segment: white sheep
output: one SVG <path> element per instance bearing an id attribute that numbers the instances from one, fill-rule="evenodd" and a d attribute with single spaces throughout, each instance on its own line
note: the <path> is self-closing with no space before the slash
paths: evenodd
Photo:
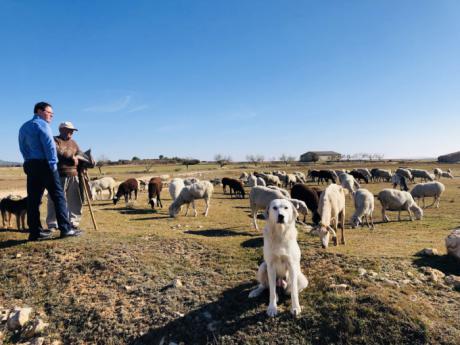
<path id="1" fill-rule="evenodd" d="M 170 195 L 173 201 L 175 201 L 179 195 L 181 191 L 184 187 L 185 186 L 184 181 L 183 179 L 179 178 L 174 178 L 170 183 L 168 188 L 169 190 Z"/>
<path id="2" fill-rule="evenodd" d="M 345 195 L 347 192 L 344 188 L 336 184 L 330 184 L 322 193 L 319 202 L 318 211 L 321 216 L 319 234 L 323 248 L 328 248 L 330 233 L 333 237 L 334 245 L 338 244 L 336 231 L 338 230 L 338 225 L 340 222 L 341 234 L 341 243 L 345 244 L 344 228 L 345 216 Z"/>
<path id="3" fill-rule="evenodd" d="M 190 202 L 194 211 L 194 216 L 197 217 L 197 213 L 194 200 L 199 199 L 204 199 L 206 206 L 204 214 L 205 218 L 208 214 L 210 204 L 210 200 L 213 193 L 213 185 L 208 181 L 199 181 L 183 188 L 178 196 L 170 206 L 169 209 L 169 213 L 171 217 L 176 217 L 180 210 L 182 205 L 187 204 L 187 208 L 185 216 L 187 216 L 189 208 Z"/>
<path id="4" fill-rule="evenodd" d="M 435 177 L 434 175 L 430 174 L 427 170 L 419 169 L 409 169 L 413 177 L 414 178 L 412 179 L 419 178 L 423 181 L 433 181 Z"/>
<path id="5" fill-rule="evenodd" d="M 193 178 L 193 177 L 191 178 L 187 178 L 183 180 L 185 186 L 189 186 L 195 183 L 201 181 L 197 178 Z"/>
<path id="6" fill-rule="evenodd" d="M 410 193 L 415 200 L 422 198 L 423 204 L 423 208 L 425 208 L 425 197 L 433 197 L 433 203 L 427 207 L 435 205 L 436 208 L 439 208 L 440 198 L 446 187 L 440 182 L 435 181 L 437 182 L 419 183 L 414 186 Z"/>
<path id="7" fill-rule="evenodd" d="M 286 198 L 290 198 L 290 194 L 287 190 L 280 187 L 274 186 L 267 186 L 267 188 L 268 188 L 280 191 Z"/>
<path id="8" fill-rule="evenodd" d="M 276 186 L 281 187 L 282 185 L 280 178 L 278 176 L 270 174 L 263 173 L 258 176 L 261 177 L 265 180 L 267 186 L 268 185 L 272 185 Z"/>
<path id="9" fill-rule="evenodd" d="M 247 186 L 251 187 L 251 188 L 258 185 L 257 182 L 257 178 L 256 176 L 251 174 L 247 178 Z"/>
<path id="10" fill-rule="evenodd" d="M 395 174 L 402 176 L 406 178 L 411 181 L 413 180 L 412 174 L 409 169 L 403 168 L 398 168 L 395 172 Z"/>
<path id="11" fill-rule="evenodd" d="M 451 256 L 457 260 L 460 264 L 460 228 L 459 228 L 452 230 L 452 233 L 447 236 L 445 240 L 446 250 L 447 248 L 447 254 Z"/>
<path id="12" fill-rule="evenodd" d="M 423 215 L 423 210 L 417 205 L 412 196 L 409 192 L 404 191 L 400 191 L 393 189 L 385 189 L 378 193 L 378 198 L 382 206 L 382 218 L 383 222 L 388 222 L 389 218 L 386 214 L 386 210 L 393 211 L 398 211 L 398 221 L 402 220 L 400 216 L 402 210 L 406 210 L 409 214 L 410 220 L 413 221 L 412 212 L 415 214 L 415 218 L 418 220 L 422 219 Z"/>
<path id="13" fill-rule="evenodd" d="M 434 171 L 433 171 L 436 178 L 436 179 L 440 179 L 440 178 L 442 175 L 443 171 L 439 168 L 435 168 Z"/>
<path id="14" fill-rule="evenodd" d="M 111 200 L 114 196 L 115 192 L 116 184 L 115 180 L 111 177 L 103 177 L 97 180 L 89 181 L 89 183 L 91 195 L 92 200 L 96 200 L 96 199 L 98 195 L 100 199 L 103 190 L 108 190 L 109 192 L 109 199 L 107 200 Z"/>
<path id="15" fill-rule="evenodd" d="M 366 189 L 358 189 L 353 195 L 354 201 L 355 211 L 351 218 L 351 224 L 353 228 L 357 227 L 359 224 L 364 225 L 363 218 L 365 218 L 367 226 L 372 229 L 374 229 L 373 217 L 374 205 L 374 197 L 372 193 Z M 368 222 L 370 218 L 370 223 Z"/>
<path id="16" fill-rule="evenodd" d="M 448 178 L 453 179 L 454 177 L 451 172 L 447 171 L 446 172 L 442 172 L 441 176 L 444 177 Z"/>
<path id="17" fill-rule="evenodd" d="M 251 189 L 249 195 L 249 199 L 251 211 L 251 215 L 253 219 L 253 223 L 256 230 L 259 230 L 256 219 L 258 210 L 265 210 L 272 200 L 277 199 L 286 199 L 286 196 L 278 189 L 273 189 L 268 187 L 262 186 L 256 186 Z"/>
<path id="18" fill-rule="evenodd" d="M 338 176 L 341 186 L 346 189 L 350 192 L 350 195 L 354 192 L 360 188 L 360 186 L 353 176 L 343 172 Z"/>

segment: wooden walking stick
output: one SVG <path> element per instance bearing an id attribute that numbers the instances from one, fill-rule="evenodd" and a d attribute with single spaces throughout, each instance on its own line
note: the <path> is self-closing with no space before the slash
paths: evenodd
<path id="1" fill-rule="evenodd" d="M 83 187 L 85 195 L 89 209 L 91 217 L 93 224 L 95 230 L 98 230 L 93 211 L 87 187 L 87 183 L 85 182 L 89 181 L 88 175 L 86 170 L 82 172 L 82 175 L 84 179 L 83 183 Z"/>

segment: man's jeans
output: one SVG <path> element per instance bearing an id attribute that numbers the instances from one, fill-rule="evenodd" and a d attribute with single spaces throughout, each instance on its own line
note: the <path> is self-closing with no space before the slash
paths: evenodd
<path id="1" fill-rule="evenodd" d="M 58 172 L 56 171 L 53 172 L 46 160 L 29 160 L 24 163 L 24 171 L 27 176 L 27 192 L 28 196 L 27 205 L 27 219 L 29 230 L 32 235 L 37 235 L 43 230 L 40 219 L 40 213 L 39 209 L 45 188 L 49 194 L 55 205 L 56 216 L 59 228 L 63 232 L 67 232 L 71 230 L 71 226 L 68 217 L 68 211 Z"/>
<path id="2" fill-rule="evenodd" d="M 64 191 L 68 209 L 69 213 L 69 219 L 71 224 L 73 228 L 78 228 L 80 223 L 82 212 L 82 199 L 80 193 L 78 176 L 71 176 L 65 177 L 61 176 L 60 181 Z M 56 216 L 54 204 L 52 200 L 48 194 L 47 215 L 46 222 L 49 229 L 58 227 L 56 220 Z"/>

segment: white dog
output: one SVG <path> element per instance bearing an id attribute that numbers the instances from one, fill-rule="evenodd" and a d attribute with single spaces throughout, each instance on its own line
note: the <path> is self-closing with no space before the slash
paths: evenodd
<path id="1" fill-rule="evenodd" d="M 294 316 L 300 315 L 301 310 L 298 293 L 308 286 L 308 280 L 302 273 L 300 269 L 300 262 L 301 254 L 299 246 L 297 242 L 297 231 L 295 227 L 295 222 L 298 214 L 291 202 L 285 199 L 273 199 L 264 213 L 267 221 L 264 231 L 264 261 L 259 268 L 256 277 L 260 285 L 250 293 L 248 297 L 253 298 L 258 296 L 268 287 L 270 291 L 269 304 L 267 313 L 271 318 L 277 314 L 277 304 L 276 285 L 283 287 L 286 291 L 291 293 L 291 301 L 292 305 L 291 312 Z"/>

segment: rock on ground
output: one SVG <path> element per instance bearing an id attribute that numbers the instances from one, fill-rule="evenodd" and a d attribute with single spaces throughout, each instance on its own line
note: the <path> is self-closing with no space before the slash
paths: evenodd
<path id="1" fill-rule="evenodd" d="M 22 327 L 30 320 L 30 316 L 32 312 L 32 308 L 26 307 L 22 308 L 18 307 L 15 307 L 13 311 L 10 313 L 8 318 L 7 325 L 8 330 L 13 331 L 14 331 Z"/>

